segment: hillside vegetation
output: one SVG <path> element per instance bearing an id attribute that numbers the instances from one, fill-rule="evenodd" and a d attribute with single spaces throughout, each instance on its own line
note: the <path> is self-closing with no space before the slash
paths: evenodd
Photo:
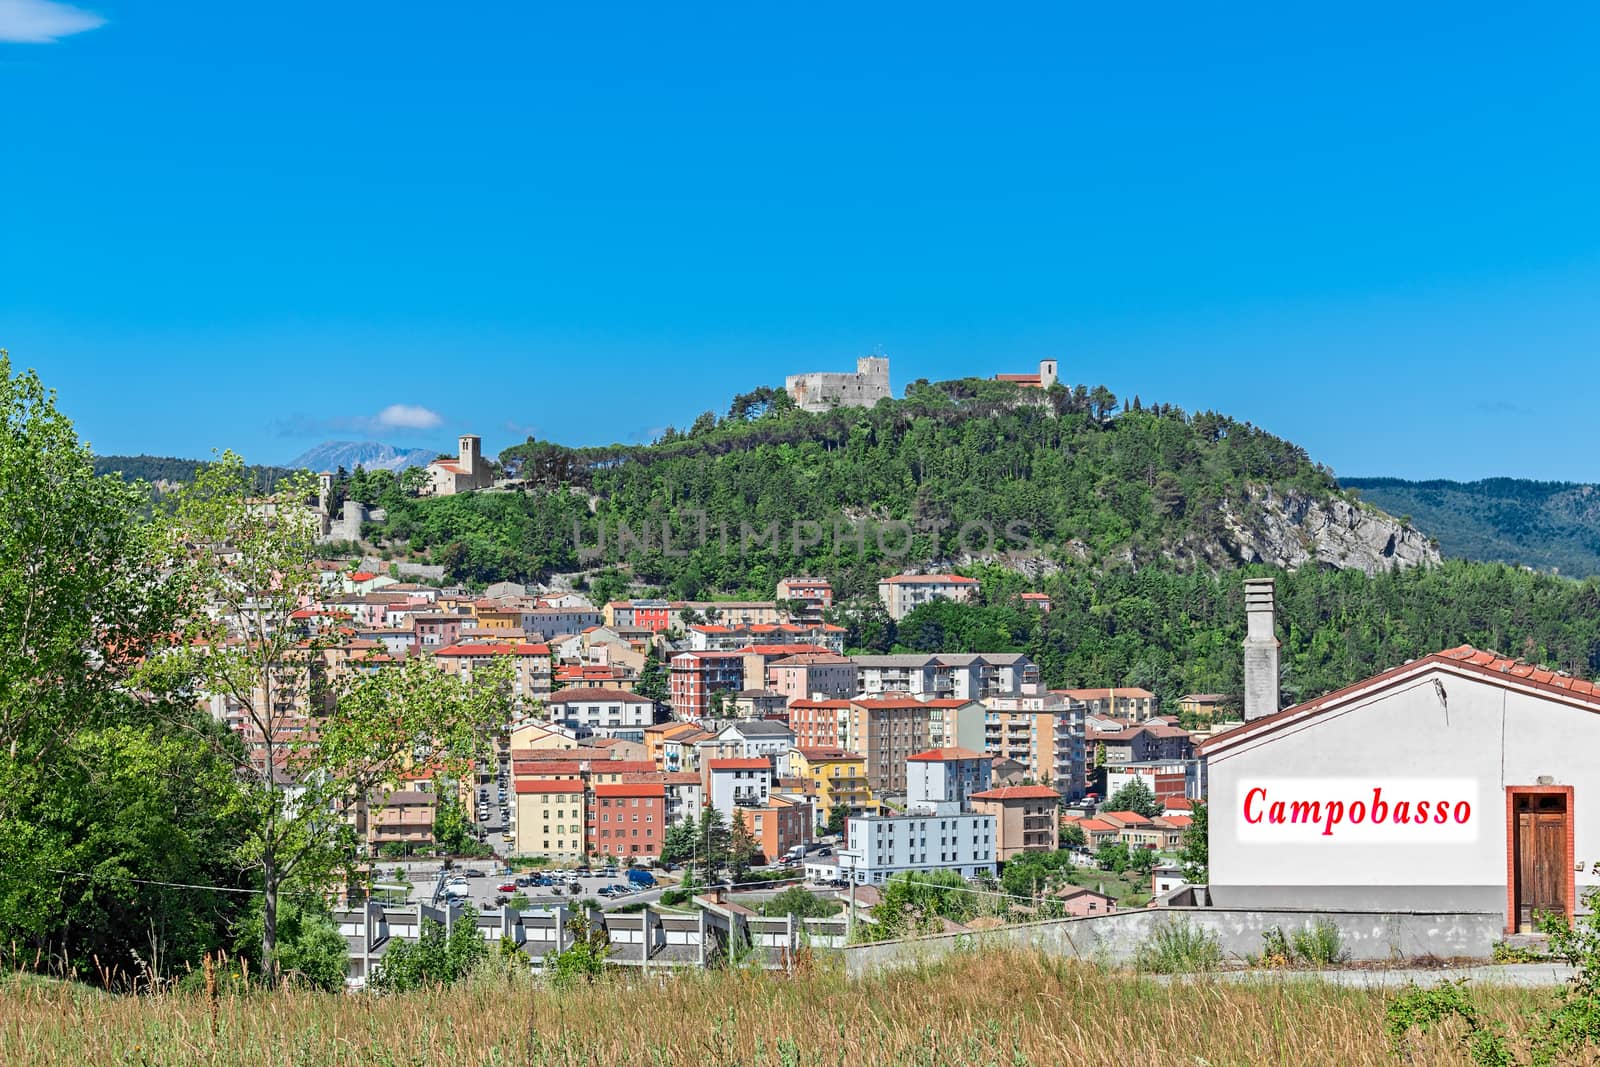
<path id="1" fill-rule="evenodd" d="M 387 495 L 388 520 L 374 532 L 398 548 L 430 554 L 460 578 L 485 582 L 507 578 L 523 580 L 611 564 L 640 583 L 686 598 L 721 593 L 771 594 L 776 580 L 792 572 L 826 574 L 844 596 L 870 594 L 879 576 L 914 566 L 990 557 L 1042 569 L 1085 561 L 1211 567 L 1239 562 L 1241 548 L 1228 516 L 1250 527 L 1266 491 L 1313 502 L 1340 498 L 1334 479 L 1298 446 L 1223 415 L 1137 407 L 1112 417 L 1115 399 L 1103 389 L 1028 391 L 1006 383 L 966 380 L 910 386 L 905 399 L 817 415 L 796 411 L 780 390 L 761 390 L 737 398 L 726 418 L 705 413 L 686 434 L 671 430 L 650 446 L 572 449 L 536 440 L 501 452 L 502 464 L 528 481 L 528 492 L 427 499 Z"/>
<path id="2" fill-rule="evenodd" d="M 1584 484 L 1497 478 L 1465 483 L 1445 480 L 1412 481 L 1390 478 L 1341 478 L 1343 487 L 1360 491 L 1362 498 L 1395 515 L 1409 515 L 1421 529 L 1435 537 L 1446 556 L 1523 565 L 1580 577 L 1600 574 L 1600 487 Z"/>
<path id="3" fill-rule="evenodd" d="M 846 981 L 822 961 L 793 977 L 745 971 L 682 974 L 669 981 L 618 976 L 578 991 L 543 989 L 523 980 L 477 979 L 465 986 L 370 998 L 297 992 L 235 996 L 171 995 L 131 998 L 85 996 L 66 986 L 0 987 L 0 1062 L 37 1065 L 139 1064 L 145 1067 L 200 1063 L 246 1067 L 328 1067 L 506 1065 L 648 1064 L 669 1067 L 1032 1064 L 1394 1064 L 1383 1028 L 1386 997 L 1380 992 L 1286 979 L 1239 986 L 1194 980 L 1166 985 L 1027 952 L 977 952 L 931 968 Z M 1487 1020 L 1521 1029 L 1520 1010 L 1550 1003 L 1550 991 L 1479 989 L 1467 994 Z M 1414 1038 L 1405 1061 L 1418 1067 L 1462 1063 L 1448 1033 Z"/>
<path id="4" fill-rule="evenodd" d="M 115 475 L 128 482 L 142 481 L 154 485 L 183 485 L 193 481 L 197 470 L 208 461 L 144 455 L 134 456 L 96 456 L 92 461 L 95 475 Z M 270 492 L 277 482 L 297 471 L 289 468 L 256 465 L 249 468 L 263 492 Z"/>

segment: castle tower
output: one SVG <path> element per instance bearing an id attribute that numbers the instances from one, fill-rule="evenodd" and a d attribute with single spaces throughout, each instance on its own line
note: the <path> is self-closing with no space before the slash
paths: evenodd
<path id="1" fill-rule="evenodd" d="M 469 477 L 475 475 L 481 454 L 481 440 L 479 436 L 467 434 L 459 437 L 459 464 Z"/>
<path id="2" fill-rule="evenodd" d="M 1057 361 L 1053 359 L 1040 360 L 1039 369 L 1039 384 L 1041 389 L 1048 389 L 1058 382 L 1058 374 Z"/>

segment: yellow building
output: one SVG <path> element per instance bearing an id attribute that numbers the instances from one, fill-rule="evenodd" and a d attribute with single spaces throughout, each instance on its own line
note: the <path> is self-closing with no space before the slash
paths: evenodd
<path id="1" fill-rule="evenodd" d="M 879 813 L 880 803 L 874 796 L 869 783 L 866 756 L 834 748 L 792 748 L 788 754 L 789 777 L 808 779 L 815 783 L 814 808 L 819 820 L 825 820 L 835 807 L 846 807 L 851 815 L 874 815 Z"/>
<path id="2" fill-rule="evenodd" d="M 519 855 L 541 855 L 564 859 L 578 857 L 583 853 L 585 837 L 584 784 L 579 778 L 566 779 L 518 779 L 515 784 L 516 800 L 515 853 Z"/>

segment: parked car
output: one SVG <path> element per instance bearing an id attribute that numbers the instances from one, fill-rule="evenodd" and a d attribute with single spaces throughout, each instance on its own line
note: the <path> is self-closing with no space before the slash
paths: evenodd
<path id="1" fill-rule="evenodd" d="M 833 855 L 833 849 L 826 846 L 817 851 L 817 855 L 820 857 L 825 857 Z"/>
<path id="2" fill-rule="evenodd" d="M 518 888 L 515 882 L 506 882 L 496 887 L 497 892 L 510 894 L 516 892 Z"/>
<path id="3" fill-rule="evenodd" d="M 653 875 L 648 871 L 636 868 L 627 871 L 627 880 L 631 885 L 641 888 L 653 888 L 657 883 Z"/>
<path id="4" fill-rule="evenodd" d="M 468 868 L 462 873 L 467 877 L 487 877 L 486 872 L 477 868 Z"/>

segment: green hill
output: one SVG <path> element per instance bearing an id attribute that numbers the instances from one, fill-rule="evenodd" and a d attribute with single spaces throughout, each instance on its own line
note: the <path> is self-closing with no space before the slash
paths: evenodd
<path id="1" fill-rule="evenodd" d="M 1461 558 L 1522 565 L 1578 577 L 1600 574 L 1600 488 L 1594 485 L 1499 478 L 1464 483 L 1444 480 L 1412 481 L 1390 478 L 1345 478 L 1340 483 L 1391 514 L 1410 516 L 1419 528 L 1436 538 L 1443 554 Z"/>
<path id="2" fill-rule="evenodd" d="M 614 568 L 626 578 L 686 598 L 723 593 L 771 596 L 777 579 L 797 571 L 827 575 L 845 595 L 870 594 L 880 576 L 913 567 L 1005 562 L 1034 573 L 1082 563 L 1156 563 L 1210 570 L 1252 562 L 1298 563 L 1310 557 L 1376 571 L 1408 552 L 1416 559 L 1432 558 L 1422 536 L 1348 500 L 1328 472 L 1294 444 L 1223 415 L 1135 404 L 1115 415 L 1116 399 L 1103 389 L 1031 391 L 1006 383 L 971 380 L 912 384 L 902 400 L 814 415 L 796 411 L 781 390 L 762 389 L 736 398 L 726 418 L 704 413 L 686 433 L 670 429 L 653 445 L 575 449 L 533 440 L 500 453 L 505 470 L 526 480 L 526 491 L 407 499 L 390 479 L 370 479 L 351 493 L 387 507 L 387 522 L 372 532 L 395 549 L 426 554 L 465 581 L 536 580 L 552 573 Z"/>
<path id="3" fill-rule="evenodd" d="M 134 456 L 111 455 L 94 457 L 94 470 L 97 475 L 116 474 L 125 481 L 144 481 L 154 486 L 186 484 L 194 478 L 195 472 L 207 461 L 190 459 L 144 455 Z M 269 491 L 278 480 L 296 471 L 288 468 L 264 466 L 253 466 L 249 469 L 256 475 L 258 483 L 264 491 Z"/>

